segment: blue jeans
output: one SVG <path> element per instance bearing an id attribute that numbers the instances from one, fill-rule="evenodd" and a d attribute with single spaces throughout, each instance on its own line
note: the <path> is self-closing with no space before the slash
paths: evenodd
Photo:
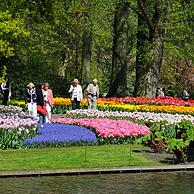
<path id="1" fill-rule="evenodd" d="M 37 123 L 43 124 L 41 123 L 46 123 L 46 116 L 40 115 L 39 113 L 39 122 Z"/>

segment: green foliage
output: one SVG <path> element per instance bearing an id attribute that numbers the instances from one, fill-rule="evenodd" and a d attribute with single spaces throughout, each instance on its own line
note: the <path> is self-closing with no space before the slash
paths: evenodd
<path id="1" fill-rule="evenodd" d="M 28 33 L 25 29 L 24 31 L 24 24 L 22 19 L 18 18 L 13 18 L 11 13 L 7 12 L 9 11 L 4 12 L 0 11 L 0 56 L 9 57 L 14 55 L 13 49 L 14 50 L 12 42 L 15 39 L 19 37 L 24 37 L 29 35 L 29 31 Z"/>
<path id="2" fill-rule="evenodd" d="M 6 75 L 6 71 L 7 69 L 5 65 L 1 67 L 0 76 L 0 83 L 4 82 L 4 79 Z"/>
<path id="3" fill-rule="evenodd" d="M 28 129 L 20 131 L 17 129 L 6 130 L 4 129 L 0 129 L 0 149 L 4 149 L 11 148 L 16 149 L 20 148 L 24 146 L 23 141 L 28 138 L 30 138 L 36 135 L 37 135 L 37 131 L 32 130 L 32 127 L 29 127 Z"/>
<path id="4" fill-rule="evenodd" d="M 97 135 L 97 141 L 99 145 L 104 145 L 115 144 L 119 145 L 120 144 L 133 144 L 135 142 L 135 138 L 131 137 L 98 137 Z"/>
<path id="5" fill-rule="evenodd" d="M 188 141 L 184 142 L 183 139 L 177 139 L 173 138 L 168 141 L 168 146 L 169 150 L 173 150 L 171 151 L 176 150 L 183 150 L 185 147 L 189 145 L 189 142 Z"/>
<path id="6" fill-rule="evenodd" d="M 63 114 L 67 111 L 70 110 L 70 106 L 58 105 L 56 107 L 55 105 L 52 109 L 52 113 L 55 114 Z"/>
<path id="7" fill-rule="evenodd" d="M 162 141 L 165 142 L 168 151 L 172 152 L 176 155 L 178 163 L 186 160 L 188 156 L 187 157 L 188 152 L 187 152 L 190 145 L 190 143 L 194 141 L 194 127 L 191 121 L 185 120 L 180 121 L 182 122 L 175 124 L 177 125 L 170 125 L 163 123 L 155 123 L 150 125 L 151 132 L 150 136 L 146 137 L 142 137 L 143 139 L 138 140 L 141 144 L 141 142 L 149 144 L 149 142 L 152 142 L 152 147 L 160 145 L 157 143 Z M 156 144 L 153 142 L 157 142 Z"/>
<path id="8" fill-rule="evenodd" d="M 19 38 L 29 36 L 29 32 L 24 28 L 24 21 L 20 18 L 13 18 L 12 14 L 8 11 L 1 11 L 0 9 L 0 82 L 2 82 L 3 81 L 6 74 L 7 66 L 8 66 L 6 62 L 4 62 L 3 58 L 9 58 L 13 56 L 14 56 L 15 52 L 14 50 L 14 46 L 13 42 L 17 40 Z"/>
<path id="9" fill-rule="evenodd" d="M 135 139 L 135 144 L 147 145 L 148 141 L 152 140 L 151 139 L 151 134 L 147 134 L 147 135 L 142 136 Z"/>
<path id="10" fill-rule="evenodd" d="M 168 22 L 164 26 L 166 30 L 166 35 L 164 39 L 164 54 L 165 58 L 164 63 L 161 70 L 161 78 L 160 83 L 161 87 L 164 87 L 166 91 L 165 90 L 166 95 L 177 96 L 181 96 L 181 93 L 184 87 L 187 87 L 190 93 L 193 89 L 192 83 L 188 83 L 191 77 L 184 74 L 187 70 L 191 72 L 191 67 L 188 63 L 188 60 L 194 60 L 194 56 L 193 52 L 194 46 L 194 33 L 193 28 L 194 30 L 193 9 L 194 5 L 193 1 L 187 1 L 173 0 L 169 2 L 168 19 L 167 17 Z"/>
<path id="11" fill-rule="evenodd" d="M 129 39 L 129 55 L 128 59 L 130 64 L 127 73 L 129 95 L 132 95 L 134 87 L 134 72 L 137 54 L 137 45 L 138 13 L 137 1 L 103 0 L 77 0 L 73 1 L 53 0 L 36 1 L 32 0 L 15 0 L 13 1 L 1 0 L 0 6 L 0 83 L 7 72 L 10 79 L 13 97 L 19 99 L 23 98 L 23 92 L 28 82 L 49 82 L 53 89 L 56 96 L 66 96 L 71 79 L 75 77 L 84 82 L 82 64 L 83 34 L 87 31 L 91 32 L 92 36 L 92 55 L 90 73 L 91 79 L 96 78 L 99 80 L 101 94 L 108 92 L 111 75 L 112 61 L 113 29 L 114 13 L 115 9 L 119 3 L 124 2 L 130 3 L 131 11 L 128 19 L 129 27 L 128 31 Z M 184 82 L 183 70 L 188 70 L 187 63 L 187 59 L 194 59 L 193 52 L 194 39 L 193 38 L 193 2 L 189 1 L 172 0 L 165 3 L 165 10 L 162 14 L 162 23 L 156 24 L 166 33 L 163 39 L 164 47 L 164 58 L 161 70 L 161 78 L 158 85 L 165 88 L 166 95 L 180 95 L 183 86 L 187 84 L 189 78 Z M 141 1 L 145 7 L 145 13 L 151 21 L 154 14 L 153 10 L 154 4 L 152 1 Z M 145 43 L 145 50 L 156 46 Z M 163 4 L 161 4 L 158 11 L 163 10 Z M 193 86 L 189 83 L 190 90 L 193 90 Z M 156 53 L 151 53 L 152 58 Z"/>

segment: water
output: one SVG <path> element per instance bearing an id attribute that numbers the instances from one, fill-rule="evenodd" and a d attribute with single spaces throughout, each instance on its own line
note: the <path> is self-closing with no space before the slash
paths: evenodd
<path id="1" fill-rule="evenodd" d="M 22 194 L 26 193 L 31 194 L 82 194 L 194 194 L 194 172 L 179 172 L 163 173 L 157 172 L 159 173 L 145 173 L 123 174 L 111 174 L 91 175 L 69 176 L 56 176 L 40 177 L 18 178 L 4 178 L 0 179 L 0 193 L 5 194 Z"/>

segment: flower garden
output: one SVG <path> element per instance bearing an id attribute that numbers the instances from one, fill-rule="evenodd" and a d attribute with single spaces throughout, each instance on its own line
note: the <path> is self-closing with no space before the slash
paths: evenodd
<path id="1" fill-rule="evenodd" d="M 19 148 L 23 145 L 23 141 L 27 138 L 29 138 L 33 136 L 37 133 L 37 120 L 25 114 L 22 110 L 22 108 L 14 106 L 0 106 L 0 149 L 13 148 Z"/>
<path id="2" fill-rule="evenodd" d="M 126 97 L 124 98 L 100 98 L 97 103 L 98 111 L 87 111 L 87 101 L 85 98 L 81 104 L 81 110 L 71 111 L 71 101 L 67 98 L 55 98 L 55 106 L 52 111 L 59 116 L 53 118 L 51 124 L 46 124 L 43 126 L 38 125 L 37 121 L 25 114 L 22 110 L 24 107 L 24 102 L 20 101 L 11 101 L 12 107 L 0 107 L 0 124 L 1 142 L 0 149 L 26 147 L 24 148 L 37 147 L 56 147 L 77 145 L 81 145 L 85 144 L 90 145 L 119 144 L 126 144 L 130 143 L 147 145 L 156 151 L 164 151 L 174 153 L 179 163 L 189 159 L 189 150 L 191 150 L 194 139 L 194 100 L 185 101 L 179 98 L 165 97 L 155 99 Z"/>

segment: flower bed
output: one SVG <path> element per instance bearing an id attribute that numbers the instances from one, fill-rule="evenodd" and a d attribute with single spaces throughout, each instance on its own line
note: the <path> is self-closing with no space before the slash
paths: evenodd
<path id="1" fill-rule="evenodd" d="M 37 119 L 32 118 L 31 116 L 27 115 L 23 112 L 21 108 L 14 106 L 0 106 L 0 149 L 13 148 L 19 148 L 23 146 L 22 141 L 27 138 L 31 137 L 36 134 L 36 129 Z"/>
<path id="2" fill-rule="evenodd" d="M 132 111 L 153 112 L 159 112 L 174 113 L 193 114 L 194 112 L 194 100 L 190 99 L 192 100 L 185 101 L 180 98 L 167 97 L 157 98 L 152 98 L 135 97 L 137 98 L 130 97 L 126 97 L 124 98 L 99 98 L 97 101 L 97 105 L 99 110 L 112 111 L 127 111 L 134 112 Z M 69 110 L 71 110 L 71 100 L 68 98 L 54 98 L 55 104 L 55 105 L 52 110 L 53 113 L 58 114 L 62 114 Z M 82 109 L 87 108 L 87 99 L 84 99 L 81 103 L 81 107 Z M 17 105 L 23 106 L 21 101 L 14 101 L 13 103 Z"/>
<path id="3" fill-rule="evenodd" d="M 22 108 L 21 108 L 17 106 L 11 106 L 13 105 L 8 106 L 0 105 L 0 114 L 5 113 L 23 113 Z"/>
<path id="4" fill-rule="evenodd" d="M 103 104 L 99 105 L 98 106 L 100 110 L 117 111 L 134 111 L 151 112 L 157 112 L 174 113 L 180 113 L 189 114 L 193 115 L 194 113 L 194 107 L 179 106 L 171 105 L 162 106 L 150 105 L 140 105 L 122 104 L 106 104 L 106 102 L 103 106 Z"/>
<path id="5" fill-rule="evenodd" d="M 81 119 L 61 118 L 54 118 L 53 117 L 52 122 L 57 123 L 70 124 L 74 124 L 82 126 L 90 127 L 95 129 L 99 136 L 106 137 L 114 137 L 118 136 L 119 137 L 123 137 L 127 136 L 136 137 L 150 133 L 149 132 L 149 128 L 145 126 L 136 124 L 137 123 L 130 122 L 126 120 L 116 120 L 100 118 Z"/>
<path id="6" fill-rule="evenodd" d="M 170 124 L 175 124 L 180 122 L 183 120 L 188 120 L 194 123 L 194 117 L 190 115 L 180 114 L 159 113 L 149 112 L 137 112 L 139 111 L 132 112 L 128 112 L 110 111 L 98 111 L 100 110 L 94 111 L 89 111 L 85 109 L 86 110 L 79 109 L 81 110 L 77 110 L 67 111 L 68 112 L 64 115 L 70 117 L 76 117 L 74 116 L 81 117 L 85 116 L 83 117 L 106 118 L 114 117 L 117 118 L 129 118 L 136 121 L 153 122 L 157 122 L 166 121 Z"/>
<path id="7" fill-rule="evenodd" d="M 105 103 L 109 104 L 124 103 L 140 104 L 144 104 L 167 105 L 186 106 L 194 106 L 194 100 L 190 99 L 187 101 L 185 101 L 181 98 L 176 98 L 167 96 L 165 97 L 154 98 L 136 97 L 128 97 L 118 98 L 114 97 L 108 98 L 99 98 L 98 100 L 98 104 L 100 105 Z M 62 98 L 56 97 L 58 98 L 54 98 L 54 100 L 56 105 L 67 105 L 65 106 L 71 105 L 71 101 L 70 98 Z M 87 105 L 87 101 L 88 100 L 84 99 L 81 104 L 83 105 Z"/>
<path id="8" fill-rule="evenodd" d="M 7 113 L 0 113 L 0 129 L 15 129 L 21 127 L 29 127 L 35 125 L 36 125 L 37 121 L 38 120 L 31 117 L 31 116 L 20 113 L 21 114 Z"/>
<path id="9" fill-rule="evenodd" d="M 30 126 L 28 127 L 22 127 L 11 129 L 6 130 L 4 129 L 0 129 L 0 149 L 15 148 L 19 148 L 23 147 L 23 141 L 28 138 L 32 138 L 30 137 L 37 135 L 37 130 L 36 126 Z"/>
<path id="10" fill-rule="evenodd" d="M 96 130 L 95 131 L 97 135 L 98 140 L 98 144 L 112 144 L 129 143 L 133 142 L 136 137 L 142 136 L 149 133 L 150 132 L 149 128 L 143 125 L 139 125 L 135 123 L 124 120 L 115 120 L 100 118 L 80 119 L 60 118 L 55 118 L 51 120 L 55 123 L 71 124 L 89 127 Z"/>
<path id="11" fill-rule="evenodd" d="M 38 120 L 37 118 L 34 118 L 24 113 L 20 107 L 14 106 L 4 106 L 0 105 L 0 129 L 15 129 L 21 127 L 28 127 L 33 126 L 37 124 Z"/>
<path id="12" fill-rule="evenodd" d="M 105 101 L 103 102 L 120 103 L 128 103 L 143 104 L 147 104 L 164 105 L 168 105 L 185 106 L 194 106 L 194 100 L 192 99 L 187 100 L 189 101 L 185 101 L 181 98 L 176 98 L 168 96 L 164 97 L 153 98 L 137 97 L 128 97 L 118 98 L 114 97 L 108 98 L 101 98 L 99 99 L 99 103 Z"/>
<path id="13" fill-rule="evenodd" d="M 153 99 L 148 98 L 136 97 L 138 98 L 126 97 L 124 98 L 102 98 L 98 99 L 97 104 L 99 110 L 108 111 L 127 111 L 131 112 L 135 111 L 150 112 L 157 112 L 174 113 L 178 113 L 189 114 L 193 115 L 194 111 L 194 100 L 185 101 L 179 98 L 175 98 L 169 97 Z M 71 109 L 71 103 L 70 99 L 60 98 L 55 98 L 56 106 L 53 110 L 54 113 L 63 113 Z M 82 108 L 86 108 L 87 106 L 87 101 L 88 100 L 84 99 L 81 104 Z M 131 103 L 133 104 L 128 104 Z"/>
<path id="14" fill-rule="evenodd" d="M 92 143 L 96 142 L 96 137 L 95 133 L 86 128 L 72 125 L 56 124 L 46 124 L 42 127 L 39 127 L 38 131 L 39 133 L 39 135 L 31 138 L 24 141 L 24 144 L 30 147 L 34 147 L 45 146 L 49 147 L 50 146 L 63 146 L 68 144 L 68 145 L 73 143 L 78 144 L 85 142 Z"/>

